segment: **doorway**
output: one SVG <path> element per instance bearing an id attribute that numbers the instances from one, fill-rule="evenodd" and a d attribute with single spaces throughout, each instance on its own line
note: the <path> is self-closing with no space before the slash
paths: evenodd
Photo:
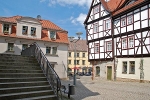
<path id="1" fill-rule="evenodd" d="M 98 66 L 96 66 L 96 76 L 100 76 L 100 67 Z"/>
<path id="2" fill-rule="evenodd" d="M 112 80 L 112 66 L 107 66 L 107 80 Z"/>

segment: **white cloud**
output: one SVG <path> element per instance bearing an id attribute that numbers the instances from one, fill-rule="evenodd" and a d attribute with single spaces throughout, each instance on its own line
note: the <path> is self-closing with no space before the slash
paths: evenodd
<path id="1" fill-rule="evenodd" d="M 72 23 L 76 25 L 79 24 L 83 25 L 84 22 L 87 15 L 82 13 L 80 13 L 80 15 L 76 18 L 75 18 L 71 16 L 70 19 Z"/>
<path id="2" fill-rule="evenodd" d="M 92 0 L 47 0 L 49 3 L 48 2 L 49 6 L 51 6 L 57 4 L 64 6 L 67 5 L 74 5 L 85 6 L 90 7 Z M 40 2 L 45 2 L 46 0 L 40 0 Z"/>

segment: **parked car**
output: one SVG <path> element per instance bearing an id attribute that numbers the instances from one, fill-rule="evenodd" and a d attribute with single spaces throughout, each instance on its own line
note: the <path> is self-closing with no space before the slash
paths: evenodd
<path id="1" fill-rule="evenodd" d="M 91 76 L 91 74 L 90 73 L 86 73 L 85 76 Z"/>

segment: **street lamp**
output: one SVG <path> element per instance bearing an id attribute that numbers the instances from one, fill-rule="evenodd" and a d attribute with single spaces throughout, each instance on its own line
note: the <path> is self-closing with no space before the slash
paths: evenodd
<path id="1" fill-rule="evenodd" d="M 78 37 L 77 41 L 76 39 L 73 38 L 75 37 L 68 37 L 70 41 L 70 42 L 74 43 L 74 48 L 75 58 L 75 62 L 74 65 L 75 63 L 74 67 L 74 71 L 73 84 L 76 85 L 76 43 L 79 39 L 80 40 L 81 37 L 80 37 L 82 34 L 82 32 L 77 32 L 76 34 Z"/>

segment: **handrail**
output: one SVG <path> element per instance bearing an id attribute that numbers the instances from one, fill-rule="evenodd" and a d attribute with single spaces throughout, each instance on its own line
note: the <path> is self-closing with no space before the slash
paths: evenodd
<path id="1" fill-rule="evenodd" d="M 47 79 L 50 85 L 57 96 L 58 98 L 59 96 L 58 92 L 59 93 L 60 91 L 61 100 L 62 98 L 62 94 L 60 88 L 61 90 L 61 82 L 59 77 L 55 71 L 46 57 L 40 48 L 37 43 L 34 43 L 30 45 L 31 46 L 27 48 L 21 52 L 21 55 L 30 56 L 35 56 L 35 57 L 40 65 L 40 66 L 43 71 L 43 72 Z"/>

